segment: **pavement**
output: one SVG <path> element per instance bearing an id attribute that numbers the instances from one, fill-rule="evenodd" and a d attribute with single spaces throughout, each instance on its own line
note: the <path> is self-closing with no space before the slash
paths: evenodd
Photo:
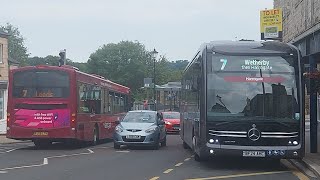
<path id="1" fill-rule="evenodd" d="M 310 153 L 310 120 L 307 116 L 306 119 L 306 129 L 305 140 L 306 152 L 305 156 L 302 161 L 309 169 L 319 177 L 320 177 L 320 123 L 318 123 L 318 153 Z"/>
<path id="2" fill-rule="evenodd" d="M 123 147 L 119 150 L 113 149 L 113 143 L 109 142 L 103 143 L 96 146 L 92 146 L 77 148 L 60 143 L 54 144 L 48 148 L 44 149 L 36 149 L 31 142 L 22 143 L 0 144 L 0 148 L 6 147 L 7 151 L 0 152 L 0 179 L 9 180 L 23 179 L 26 180 L 54 180 L 61 179 L 68 180 L 75 179 L 79 180 L 92 179 L 129 180 L 200 180 L 223 179 L 247 180 L 282 179 L 290 180 L 305 179 L 317 179 L 314 175 L 305 174 L 295 167 L 287 160 L 282 160 L 280 164 L 262 159 L 241 158 L 237 159 L 233 158 L 215 159 L 208 161 L 199 163 L 194 160 L 191 150 L 183 149 L 182 142 L 179 135 L 167 135 L 167 147 L 162 147 L 158 150 L 153 150 L 149 148 L 131 148 Z"/>
<path id="3" fill-rule="evenodd" d="M 30 142 L 28 141 L 22 141 L 10 139 L 6 138 L 6 135 L 2 134 L 0 134 L 0 144 L 8 144 L 15 143 L 19 143 Z"/>

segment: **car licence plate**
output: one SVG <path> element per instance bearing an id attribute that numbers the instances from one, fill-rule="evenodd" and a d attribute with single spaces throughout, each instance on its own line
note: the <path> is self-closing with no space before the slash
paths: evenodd
<path id="1" fill-rule="evenodd" d="M 140 139 L 142 137 L 139 135 L 127 135 L 126 138 L 129 139 Z"/>
<path id="2" fill-rule="evenodd" d="M 263 151 L 243 151 L 243 157 L 265 157 L 265 152 Z"/>
<path id="3" fill-rule="evenodd" d="M 48 132 L 34 132 L 33 135 L 36 136 L 48 136 Z"/>

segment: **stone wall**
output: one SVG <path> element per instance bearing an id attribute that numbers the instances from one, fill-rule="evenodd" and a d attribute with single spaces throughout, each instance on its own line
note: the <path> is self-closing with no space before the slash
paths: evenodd
<path id="1" fill-rule="evenodd" d="M 320 0 L 274 0 L 274 8 L 282 8 L 283 12 L 283 40 L 284 42 L 288 42 L 294 40 L 297 36 L 302 34 L 303 33 L 307 30 L 319 23 L 320 23 Z"/>

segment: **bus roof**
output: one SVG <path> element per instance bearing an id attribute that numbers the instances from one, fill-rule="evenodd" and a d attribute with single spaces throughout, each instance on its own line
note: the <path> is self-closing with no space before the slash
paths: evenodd
<path id="1" fill-rule="evenodd" d="M 22 67 L 15 69 L 10 70 L 10 72 L 15 73 L 13 72 L 19 71 L 23 71 L 37 69 L 43 69 L 58 70 L 62 70 L 68 72 L 74 72 L 82 75 L 85 76 L 96 79 L 102 82 L 110 84 L 110 85 L 119 87 L 126 90 L 128 93 L 130 90 L 130 88 L 116 83 L 111 81 L 107 79 L 104 79 L 102 76 L 100 77 L 94 74 L 90 74 L 79 71 L 77 68 L 73 68 L 72 66 L 67 66 L 69 65 L 59 67 L 59 66 L 40 65 L 39 65 L 37 66 L 28 66 Z"/>
<path id="2" fill-rule="evenodd" d="M 263 42 L 259 41 L 212 41 L 209 43 L 205 43 L 201 46 L 200 50 L 206 48 L 211 51 L 214 52 L 221 54 L 228 55 L 282 55 L 291 54 L 295 50 L 293 46 L 286 43 L 279 42 L 275 41 L 267 41 Z"/>

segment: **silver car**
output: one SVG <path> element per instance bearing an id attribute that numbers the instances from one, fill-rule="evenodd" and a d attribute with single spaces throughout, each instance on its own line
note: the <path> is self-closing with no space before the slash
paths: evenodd
<path id="1" fill-rule="evenodd" d="M 155 111 L 143 110 L 138 110 L 134 111 L 129 111 L 123 119 L 119 121 L 117 126 L 116 126 L 113 138 L 114 140 L 114 148 L 119 149 L 121 145 L 134 146 L 138 146 L 143 145 L 148 146 L 152 146 L 156 149 L 158 149 L 160 145 L 162 146 L 166 146 L 166 136 L 165 123 L 161 115 Z"/>

